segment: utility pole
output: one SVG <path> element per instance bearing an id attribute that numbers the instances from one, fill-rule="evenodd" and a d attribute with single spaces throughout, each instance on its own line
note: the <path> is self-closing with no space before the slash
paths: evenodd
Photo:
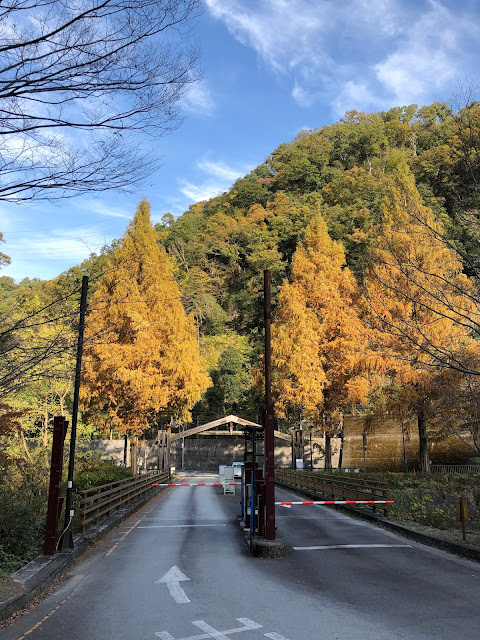
<path id="1" fill-rule="evenodd" d="M 271 353 L 271 278 L 269 270 L 264 270 L 264 313 L 265 335 L 265 397 L 264 420 L 264 442 L 265 464 L 265 540 L 275 540 L 275 473 L 274 450 L 274 416 L 271 387 L 272 372 Z"/>
<path id="2" fill-rule="evenodd" d="M 73 538 L 71 528 L 71 524 L 74 513 L 72 509 L 73 487 L 74 464 L 75 460 L 76 436 L 79 401 L 79 395 L 81 376 L 81 369 L 83 350 L 83 342 L 87 302 L 88 280 L 88 276 L 83 276 L 82 283 L 80 307 L 79 327 L 77 348 L 73 406 L 70 440 L 69 461 L 66 498 L 65 503 L 65 509 L 64 530 L 62 534 L 60 548 L 62 551 L 68 548 L 73 548 Z"/>

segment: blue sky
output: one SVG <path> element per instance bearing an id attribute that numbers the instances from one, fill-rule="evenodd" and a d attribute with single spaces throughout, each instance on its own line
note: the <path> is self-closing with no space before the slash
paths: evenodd
<path id="1" fill-rule="evenodd" d="M 336 121 L 349 109 L 373 111 L 411 103 L 423 104 L 453 99 L 465 81 L 478 82 L 480 26 L 480 2 L 473 0 L 207 0 L 195 30 L 203 52 L 204 78 L 195 85 L 183 105 L 186 120 L 178 130 L 157 142 L 164 166 L 139 189 L 127 196 L 112 192 L 50 204 L 20 205 L 0 202 L 0 228 L 6 241 L 0 249 L 12 258 L 12 264 L 0 272 L 19 281 L 25 277 L 52 278 L 113 239 L 121 237 L 142 195 L 151 200 L 153 221 L 158 221 L 167 210 L 178 216 L 192 203 L 227 190 L 235 180 L 262 162 L 277 145 L 290 140 L 303 128 L 316 128 Z"/>

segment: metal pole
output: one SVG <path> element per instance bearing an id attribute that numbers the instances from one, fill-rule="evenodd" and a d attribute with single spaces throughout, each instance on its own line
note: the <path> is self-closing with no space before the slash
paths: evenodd
<path id="1" fill-rule="evenodd" d="M 167 425 L 166 432 L 166 449 L 167 465 L 168 477 L 170 482 L 171 476 L 171 468 L 170 463 L 171 465 L 170 456 L 171 440 L 170 435 L 171 437 L 171 429 L 170 425 Z"/>
<path id="2" fill-rule="evenodd" d="M 405 441 L 404 422 L 402 419 L 401 424 L 402 435 L 403 455 L 403 471 L 408 471 L 408 464 L 406 450 Z"/>
<path id="3" fill-rule="evenodd" d="M 264 422 L 264 443 L 265 465 L 265 536 L 266 540 L 275 540 L 275 478 L 274 445 L 274 416 L 271 387 L 272 372 L 271 355 L 271 279 L 269 270 L 264 270 L 264 312 L 265 334 L 265 399 Z"/>
<path id="4" fill-rule="evenodd" d="M 364 472 L 366 472 L 366 457 L 367 441 L 367 437 L 365 433 L 364 433 L 362 437 L 363 445 L 363 460 Z"/>
<path id="5" fill-rule="evenodd" d="M 162 424 L 161 436 L 162 456 L 162 463 L 161 467 L 163 471 L 165 468 L 165 455 L 166 457 L 165 448 L 165 436 L 164 427 Z"/>
<path id="6" fill-rule="evenodd" d="M 255 481 L 256 463 L 257 453 L 256 455 L 257 448 L 255 432 L 252 431 L 253 440 L 252 445 L 252 462 L 251 484 L 250 507 L 250 539 L 254 535 L 255 529 L 254 525 L 255 511 L 255 503 L 257 498 L 255 494 Z"/>
<path id="7" fill-rule="evenodd" d="M 181 453 L 181 466 L 182 472 L 184 469 L 184 454 L 185 442 L 185 438 L 182 438 Z M 182 425 L 182 433 L 185 429 Z"/>
<path id="8" fill-rule="evenodd" d="M 88 280 L 88 276 L 83 276 L 82 281 L 82 285 L 80 307 L 79 330 L 78 335 L 75 379 L 70 440 L 69 461 L 66 498 L 65 503 L 65 508 L 64 529 L 61 540 L 61 551 L 69 548 L 73 548 L 73 538 L 70 526 L 74 514 L 72 509 L 73 487 L 73 481 L 76 443 L 76 434 L 78 414 L 80 382 L 81 378 L 81 369 L 83 350 L 83 342 L 87 302 Z"/>
<path id="9" fill-rule="evenodd" d="M 313 459 L 312 440 L 312 429 L 310 429 L 309 439 L 310 451 L 310 462 L 311 462 L 310 466 L 310 470 L 313 471 Z"/>
<path id="10" fill-rule="evenodd" d="M 249 533 L 250 540 L 253 536 L 254 530 L 254 523 L 255 501 L 254 483 L 255 479 L 254 477 L 255 471 L 255 467 L 254 465 L 251 475 L 251 485 L 250 508 L 250 535 Z"/>

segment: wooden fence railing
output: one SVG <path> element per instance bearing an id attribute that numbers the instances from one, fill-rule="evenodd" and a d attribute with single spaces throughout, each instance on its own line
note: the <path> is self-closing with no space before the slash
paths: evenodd
<path id="1" fill-rule="evenodd" d="M 337 473 L 320 473 L 299 471 L 287 469 L 276 469 L 275 474 L 276 483 L 282 486 L 299 489 L 303 492 L 315 497 L 323 496 L 327 499 L 350 500 L 389 500 L 387 483 L 347 478 Z M 391 505 L 367 505 L 374 510 L 379 509 L 387 516 Z"/>
<path id="2" fill-rule="evenodd" d="M 128 478 L 89 489 L 80 492 L 81 498 L 78 512 L 77 525 L 85 530 L 86 525 L 109 513 L 123 504 L 148 491 L 153 491 L 152 487 L 152 483 L 168 482 L 168 471 L 163 472 L 153 472 L 138 476 Z"/>

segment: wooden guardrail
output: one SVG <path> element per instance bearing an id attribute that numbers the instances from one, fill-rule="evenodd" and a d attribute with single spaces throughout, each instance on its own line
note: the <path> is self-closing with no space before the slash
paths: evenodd
<path id="1" fill-rule="evenodd" d="M 342 474 L 321 472 L 321 473 L 299 471 L 288 469 L 276 469 L 275 474 L 275 480 L 277 484 L 288 487 L 298 489 L 312 496 L 325 496 L 329 499 L 348 500 L 389 500 L 387 483 L 356 479 L 346 478 Z M 379 509 L 383 511 L 385 516 L 388 515 L 390 505 L 368 505 L 374 510 Z"/>
<path id="2" fill-rule="evenodd" d="M 80 492 L 81 498 L 78 511 L 77 524 L 84 531 L 87 524 L 98 520 L 98 518 L 109 513 L 123 504 L 148 491 L 152 490 L 152 483 L 157 483 L 168 482 L 168 471 L 163 472 L 151 472 L 144 475 L 136 476 L 128 478 L 89 489 Z"/>

